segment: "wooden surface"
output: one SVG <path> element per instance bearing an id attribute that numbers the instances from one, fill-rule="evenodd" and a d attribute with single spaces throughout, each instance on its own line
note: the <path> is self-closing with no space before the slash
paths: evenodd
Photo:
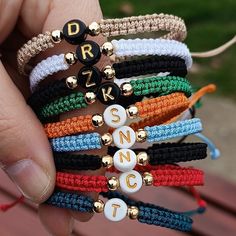
<path id="1" fill-rule="evenodd" d="M 208 211 L 203 215 L 194 216 L 193 232 L 189 233 L 183 233 L 158 227 L 141 224 L 136 221 L 132 221 L 128 219 L 118 223 L 113 223 L 108 221 L 101 215 L 97 215 L 90 221 L 86 223 L 75 223 L 74 235 L 87 236 L 95 235 L 98 236 L 110 235 L 115 236 L 133 235 L 138 236 L 145 235 L 152 236 L 156 235 L 167 236 L 201 235 L 212 236 L 236 236 L 236 185 L 228 183 L 220 178 L 215 176 L 206 176 L 206 186 L 198 188 L 204 197 L 208 202 Z M 41 224 L 37 216 L 36 206 L 32 204 L 27 203 L 18 205 L 6 213 L 0 213 L 0 236 L 49 236 Z M 149 202 L 151 202 L 168 208 L 174 210 L 190 210 L 196 207 L 196 204 L 189 194 L 174 188 L 159 187 L 159 188 L 146 187 L 136 194 L 134 198 Z M 20 194 L 2 171 L 0 174 L 0 202 L 6 203 L 10 201 Z"/>

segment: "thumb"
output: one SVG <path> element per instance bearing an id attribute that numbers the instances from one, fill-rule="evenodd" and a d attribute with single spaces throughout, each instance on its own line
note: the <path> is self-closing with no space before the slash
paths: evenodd
<path id="1" fill-rule="evenodd" d="M 24 99 L 13 83 L 0 61 L 0 144 L 0 162 L 1 166 L 9 176 L 16 184 L 25 197 L 30 199 L 35 202 L 39 203 L 47 199 L 53 190 L 55 178 L 55 171 L 50 147 L 41 125 L 34 115 L 30 108 L 26 104 Z"/>

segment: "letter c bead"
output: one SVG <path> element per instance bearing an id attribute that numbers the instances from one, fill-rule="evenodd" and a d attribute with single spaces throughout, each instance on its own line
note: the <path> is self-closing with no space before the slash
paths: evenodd
<path id="1" fill-rule="evenodd" d="M 112 137 L 113 135 L 113 140 L 116 147 L 121 148 L 129 148 L 133 146 L 136 140 L 136 135 L 133 129 L 127 126 L 123 126 L 119 128 L 118 128 L 113 132 Z"/>
<path id="2" fill-rule="evenodd" d="M 125 123 L 127 119 L 127 117 L 126 110 L 120 105 L 115 104 L 110 106 L 109 106 L 105 109 L 104 114 L 103 113 L 105 123 L 109 126 L 113 128 L 117 128 L 123 126 Z"/>
<path id="3" fill-rule="evenodd" d="M 113 161 L 114 167 L 118 170 L 122 172 L 126 172 L 131 171 L 135 167 L 137 163 L 137 159 L 136 155 L 133 150 L 127 149 L 120 149 L 115 153 L 113 157 Z"/>
<path id="4" fill-rule="evenodd" d="M 118 198 L 113 198 L 109 200 L 105 203 L 104 212 L 104 214 L 107 219 L 111 221 L 120 221 L 125 218 L 127 214 L 128 208 L 125 202 L 122 200 Z"/>
<path id="5" fill-rule="evenodd" d="M 142 177 L 137 171 L 133 170 L 132 171 L 126 172 L 121 174 L 119 178 L 120 187 L 123 192 L 129 194 L 135 193 L 135 192 L 139 191 L 142 186 Z"/>

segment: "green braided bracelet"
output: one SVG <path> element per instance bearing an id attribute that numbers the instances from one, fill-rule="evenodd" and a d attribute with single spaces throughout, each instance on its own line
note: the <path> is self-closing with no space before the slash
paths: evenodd
<path id="1" fill-rule="evenodd" d="M 191 96 L 192 92 L 192 88 L 190 82 L 186 79 L 181 77 L 171 76 L 168 76 L 164 77 L 150 77 L 143 79 L 133 80 L 129 81 L 133 88 L 134 94 L 134 95 L 138 96 L 142 96 L 150 94 L 157 94 L 160 96 L 166 95 L 175 92 L 184 92 L 187 97 Z"/>
<path id="2" fill-rule="evenodd" d="M 55 116 L 60 114 L 66 112 L 77 109 L 85 108 L 87 107 L 87 103 L 85 101 L 84 94 L 80 92 L 76 92 L 66 96 L 62 97 L 53 101 L 54 102 L 49 103 L 46 105 L 41 109 L 39 111 L 38 115 L 40 120 L 42 120 L 46 118 L 51 116 Z"/>
<path id="3" fill-rule="evenodd" d="M 134 80 L 130 81 L 131 87 L 132 85 L 134 96 L 143 96 L 153 94 L 160 96 L 166 95 L 175 92 L 181 92 L 185 93 L 188 98 L 192 93 L 192 89 L 189 81 L 184 78 L 180 77 L 170 76 L 164 77 L 149 77 L 144 79 Z M 41 121 L 46 119 L 49 117 L 58 115 L 62 113 L 77 109 L 88 107 L 84 97 L 84 94 L 80 92 L 76 92 L 69 95 L 57 99 L 50 103 L 46 104 L 43 108 L 38 111 L 38 116 Z"/>

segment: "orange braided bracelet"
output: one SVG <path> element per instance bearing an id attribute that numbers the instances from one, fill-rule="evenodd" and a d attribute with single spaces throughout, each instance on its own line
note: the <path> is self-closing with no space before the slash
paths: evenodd
<path id="1" fill-rule="evenodd" d="M 119 105 L 115 105 L 109 106 L 106 110 L 103 115 L 99 114 L 80 116 L 67 119 L 63 121 L 53 123 L 49 123 L 44 126 L 45 132 L 48 138 L 54 138 L 83 132 L 92 131 L 97 127 L 103 126 L 105 119 L 105 123 L 110 126 L 106 118 L 109 114 L 114 116 L 114 119 L 118 119 L 119 109 L 122 115 L 122 119 L 128 117 L 132 119 L 137 117 L 142 118 L 147 118 L 137 124 L 141 124 L 142 127 L 146 125 L 154 122 L 159 123 L 164 120 L 166 121 L 170 119 L 180 113 L 184 110 L 188 108 L 189 102 L 186 96 L 182 93 L 175 93 L 168 95 L 150 99 L 140 102 L 138 102 L 133 105 L 129 106 L 126 110 Z M 135 123 L 130 125 L 133 127 L 138 127 L 141 125 L 136 125 Z"/>

